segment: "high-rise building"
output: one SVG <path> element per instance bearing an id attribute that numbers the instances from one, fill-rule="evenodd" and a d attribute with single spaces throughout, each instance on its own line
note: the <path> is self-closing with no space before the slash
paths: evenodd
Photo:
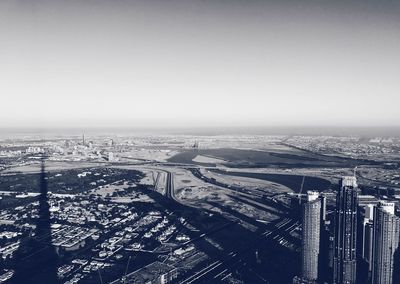
<path id="1" fill-rule="evenodd" d="M 374 204 L 367 204 L 364 209 L 365 211 L 365 218 L 371 220 L 373 220 L 374 210 L 374 206 L 375 208 Z"/>
<path id="2" fill-rule="evenodd" d="M 330 236 L 331 238 L 330 227 L 331 223 L 328 219 L 327 211 L 327 200 L 326 196 L 322 195 L 320 196 L 321 204 L 321 211 L 320 242 L 319 257 L 318 268 L 319 272 L 318 273 L 318 278 L 320 283 L 326 283 L 330 282 L 331 277 L 330 268 Z"/>
<path id="3" fill-rule="evenodd" d="M 340 188 L 337 194 L 336 200 L 335 219 L 334 249 L 333 278 L 333 283 L 348 284 L 356 283 L 356 251 L 357 221 L 358 193 L 357 191 L 358 187 L 356 179 L 353 175 L 349 177 L 344 177 L 341 181 Z"/>
<path id="4" fill-rule="evenodd" d="M 380 202 L 374 211 L 374 229 L 373 252 L 372 284 L 389 284 L 393 283 L 394 255 L 399 245 L 400 218 L 395 215 L 395 207 L 394 203 L 386 202 Z"/>
<path id="5" fill-rule="evenodd" d="M 327 201 L 326 196 L 321 195 L 320 197 L 321 201 L 321 222 L 326 221 L 326 211 Z"/>
<path id="6" fill-rule="evenodd" d="M 372 272 L 372 258 L 373 236 L 373 212 L 375 204 L 371 204 L 360 202 L 360 195 L 359 198 L 359 203 L 357 225 L 357 283 L 370 283 L 371 276 Z"/>
<path id="7" fill-rule="evenodd" d="M 318 278 L 318 267 L 320 239 L 321 213 L 321 200 L 318 192 L 310 191 L 307 194 L 307 202 L 303 206 L 303 213 L 302 215 L 303 219 L 302 242 L 302 273 L 301 277 L 306 281 L 316 281 Z"/>
<path id="8" fill-rule="evenodd" d="M 373 237 L 373 215 L 375 205 L 369 204 L 364 207 L 365 212 L 362 226 L 362 232 L 361 241 L 362 247 L 360 248 L 361 250 L 361 256 L 368 266 L 368 273 L 372 273 L 372 259 Z"/>

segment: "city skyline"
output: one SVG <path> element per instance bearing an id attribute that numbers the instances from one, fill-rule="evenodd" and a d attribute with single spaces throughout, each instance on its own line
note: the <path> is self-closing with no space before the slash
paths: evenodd
<path id="1" fill-rule="evenodd" d="M 303 0 L 0 0 L 0 284 L 106 284 L 149 283 L 166 284 L 400 284 L 400 79 L 400 1 L 380 0 L 319 1 Z"/>
<path id="2" fill-rule="evenodd" d="M 172 283 L 367 283 L 368 279 L 375 283 L 396 283 L 399 269 L 399 205 L 400 201 L 399 152 L 400 138 L 341 136 L 337 137 L 317 136 L 238 135 L 214 136 L 171 135 L 91 134 L 53 136 L 45 140 L 34 134 L 26 133 L 20 137 L 6 136 L 0 137 L 0 283 L 23 283 L 27 277 L 33 283 L 89 283 L 140 283 L 165 280 Z M 38 280 L 52 276 L 52 280 Z"/>

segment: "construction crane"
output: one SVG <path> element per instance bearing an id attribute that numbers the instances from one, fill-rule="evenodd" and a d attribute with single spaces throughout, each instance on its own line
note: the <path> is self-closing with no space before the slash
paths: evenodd
<path id="1" fill-rule="evenodd" d="M 301 202 L 301 196 L 303 189 L 305 180 L 305 176 L 303 176 L 300 189 L 298 197 L 299 197 L 299 205 Z"/>

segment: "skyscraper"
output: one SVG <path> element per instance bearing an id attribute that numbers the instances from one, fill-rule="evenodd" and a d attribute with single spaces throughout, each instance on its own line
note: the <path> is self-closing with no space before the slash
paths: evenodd
<path id="1" fill-rule="evenodd" d="M 319 269 L 318 275 L 318 279 L 321 284 L 327 282 L 331 279 L 330 266 L 330 239 L 331 235 L 330 230 L 330 220 L 328 220 L 327 209 L 327 199 L 325 195 L 320 195 L 321 205 L 320 240 L 319 254 L 318 271 Z"/>
<path id="2" fill-rule="evenodd" d="M 326 211 L 327 201 L 326 196 L 322 196 L 324 195 L 320 196 L 321 202 L 321 221 L 326 221 Z"/>
<path id="3" fill-rule="evenodd" d="M 370 274 L 372 271 L 372 259 L 373 237 L 373 223 L 374 207 L 376 207 L 372 204 L 369 204 L 364 207 L 364 211 L 365 211 L 363 220 L 362 225 L 362 235 L 361 239 L 362 243 L 361 252 L 361 256 L 366 263 L 368 267 L 368 273 Z"/>
<path id="4" fill-rule="evenodd" d="M 400 218 L 395 215 L 395 208 L 394 203 L 385 202 L 381 202 L 374 210 L 374 230 L 373 255 L 372 284 L 392 284 L 393 279 L 394 254 L 399 245 Z"/>
<path id="5" fill-rule="evenodd" d="M 352 176 L 348 177 L 344 177 L 341 181 L 340 188 L 336 198 L 335 223 L 334 250 L 333 277 L 333 282 L 338 283 L 349 284 L 356 283 L 356 248 L 357 214 L 358 198 L 356 177 Z"/>
<path id="6" fill-rule="evenodd" d="M 320 241 L 320 233 L 321 211 L 321 199 L 319 199 L 319 193 L 317 192 L 309 191 L 307 194 L 307 201 L 303 207 L 303 219 L 302 242 L 302 279 L 310 282 L 318 280 L 318 261 Z"/>

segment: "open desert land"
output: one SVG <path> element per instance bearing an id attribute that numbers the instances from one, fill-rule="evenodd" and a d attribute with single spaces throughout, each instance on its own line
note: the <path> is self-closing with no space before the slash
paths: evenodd
<path id="1" fill-rule="evenodd" d="M 120 161 L 134 162 L 134 161 L 138 162 L 143 161 L 150 161 L 165 162 L 170 158 L 177 154 L 179 152 L 178 151 L 170 149 L 166 149 L 157 147 L 151 147 L 145 148 L 141 147 L 143 148 L 132 148 L 127 151 L 125 151 L 119 155 Z"/>
<path id="2" fill-rule="evenodd" d="M 175 191 L 176 189 L 175 197 L 186 204 L 203 208 L 218 212 L 223 212 L 225 208 L 230 212 L 234 212 L 236 211 L 245 216 L 270 222 L 279 217 L 279 212 L 274 208 L 262 203 L 257 200 L 256 196 L 249 193 L 239 192 L 226 187 L 223 187 L 208 183 L 194 176 L 191 171 L 185 169 L 175 168 L 170 170 L 174 173 Z M 282 193 L 289 192 L 290 189 L 283 187 L 276 187 L 274 193 Z M 248 179 L 251 182 L 256 183 L 271 184 L 267 182 Z"/>

